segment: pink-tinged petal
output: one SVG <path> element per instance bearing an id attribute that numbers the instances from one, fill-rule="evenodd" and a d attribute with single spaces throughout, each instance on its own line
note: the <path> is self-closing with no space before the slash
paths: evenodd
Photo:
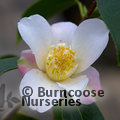
<path id="1" fill-rule="evenodd" d="M 87 76 L 89 79 L 88 85 L 87 86 L 92 89 L 99 90 L 101 90 L 101 85 L 100 81 L 99 72 L 94 68 L 90 66 L 88 69 L 81 73 L 83 75 L 87 75 Z"/>
<path id="2" fill-rule="evenodd" d="M 18 61 L 18 67 L 23 77 L 25 74 L 25 73 L 29 71 L 34 68 L 38 68 L 36 62 L 35 57 L 31 50 L 26 50 L 22 51 L 20 59 Z"/>
<path id="3" fill-rule="evenodd" d="M 25 66 L 18 65 L 18 68 L 20 72 L 22 75 L 23 77 L 25 74 L 26 73 L 31 69 L 29 69 Z"/>
<path id="4" fill-rule="evenodd" d="M 95 68 L 91 67 L 89 67 L 89 68 L 80 74 L 75 75 L 74 77 L 76 77 L 82 75 L 87 75 L 87 76 L 89 80 L 89 81 L 86 88 L 83 90 L 89 90 L 91 93 L 92 90 L 96 90 L 96 93 L 98 93 L 98 90 L 101 90 L 101 85 L 100 80 L 99 73 Z M 95 98 L 96 100 L 97 96 L 95 97 L 90 97 L 92 96 L 87 97 L 81 96 L 80 99 L 81 103 L 84 104 L 90 104 L 96 101 Z"/>
<path id="5" fill-rule="evenodd" d="M 51 26 L 51 28 L 53 35 L 53 43 L 51 44 L 57 44 L 61 42 L 63 42 L 67 44 L 69 46 L 71 42 L 71 37 L 76 29 L 77 27 L 78 26 L 71 22 L 58 22 L 60 23 L 56 23 Z"/>

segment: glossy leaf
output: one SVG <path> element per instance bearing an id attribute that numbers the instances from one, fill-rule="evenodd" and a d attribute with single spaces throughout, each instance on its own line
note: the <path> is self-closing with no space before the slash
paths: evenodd
<path id="1" fill-rule="evenodd" d="M 63 107 L 64 106 L 60 107 L 54 106 L 53 109 L 54 116 L 55 120 L 105 120 L 102 114 L 95 103 L 94 103 L 90 105 L 82 105 L 78 107 L 72 107 L 74 106 L 70 107 L 65 107 L 67 106 Z"/>
<path id="2" fill-rule="evenodd" d="M 38 14 L 46 18 L 47 19 L 48 19 L 58 13 L 61 12 L 70 7 L 76 3 L 76 0 L 40 0 L 38 1 L 32 5 L 23 13 L 22 17 L 27 17 L 31 15 Z M 19 33 L 17 33 L 17 44 L 20 42 L 21 38 Z"/>
<path id="3" fill-rule="evenodd" d="M 10 57 L 12 58 L 8 58 L 0 59 L 0 74 L 1 74 L 10 70 L 15 69 L 18 67 L 17 62 L 17 60 L 20 58 L 18 57 Z"/>
<path id="4" fill-rule="evenodd" d="M 118 59 L 118 64 L 120 67 L 120 0 L 97 0 L 97 2 L 98 8 L 100 12 L 102 17 L 109 29 L 113 38 L 117 51 Z"/>

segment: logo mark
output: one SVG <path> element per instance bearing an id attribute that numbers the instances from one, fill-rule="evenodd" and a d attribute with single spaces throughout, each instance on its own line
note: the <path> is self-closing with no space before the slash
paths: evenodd
<path id="1" fill-rule="evenodd" d="M 7 97 L 5 97 L 5 84 L 1 84 L 1 86 L 0 86 L 0 111 L 4 111 L 4 106 L 6 102 L 8 106 L 8 108 L 12 108 L 13 107 L 13 103 L 19 103 L 21 101 L 17 98 L 16 97 L 13 97 L 12 92 L 9 92 L 8 94 Z M 6 99 L 5 99 L 6 98 Z"/>

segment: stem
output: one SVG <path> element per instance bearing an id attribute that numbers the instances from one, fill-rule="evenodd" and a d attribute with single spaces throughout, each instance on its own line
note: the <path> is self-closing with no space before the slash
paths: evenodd
<path id="1" fill-rule="evenodd" d="M 86 15 L 85 16 L 81 21 L 81 22 L 84 21 L 84 20 L 89 18 L 94 10 L 96 8 L 97 4 L 96 0 L 95 0 L 89 9 Z"/>

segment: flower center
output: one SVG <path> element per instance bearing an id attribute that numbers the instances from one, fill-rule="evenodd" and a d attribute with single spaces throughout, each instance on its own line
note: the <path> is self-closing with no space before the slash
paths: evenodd
<path id="1" fill-rule="evenodd" d="M 63 80 L 70 77 L 75 71 L 77 69 L 78 65 L 78 64 L 75 63 L 75 51 L 73 51 L 69 48 L 63 43 L 61 44 L 59 44 L 54 47 L 53 46 L 51 50 L 49 50 L 48 56 L 46 60 L 46 71 L 49 77 L 53 80 L 58 81 Z"/>

